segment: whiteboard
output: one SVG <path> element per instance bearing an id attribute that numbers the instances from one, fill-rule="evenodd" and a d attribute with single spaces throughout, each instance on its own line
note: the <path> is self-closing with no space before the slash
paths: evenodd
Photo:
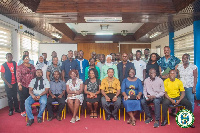
<path id="1" fill-rule="evenodd" d="M 53 51 L 57 52 L 57 56 L 59 60 L 61 60 L 61 56 L 64 54 L 65 54 L 67 55 L 69 50 L 76 51 L 77 51 L 77 44 L 65 44 L 61 43 L 63 44 L 57 43 L 47 43 L 43 44 L 40 44 L 39 47 L 39 55 L 41 55 L 43 53 L 47 53 L 47 61 L 51 59 L 51 57 L 52 51 Z"/>

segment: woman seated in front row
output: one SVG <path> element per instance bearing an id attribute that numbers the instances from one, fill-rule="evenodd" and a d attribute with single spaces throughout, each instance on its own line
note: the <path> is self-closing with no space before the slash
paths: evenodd
<path id="1" fill-rule="evenodd" d="M 98 104 L 100 100 L 101 96 L 100 95 L 100 86 L 101 82 L 98 78 L 98 73 L 96 69 L 95 68 L 91 68 L 88 73 L 89 77 L 90 78 L 86 80 L 84 84 L 85 84 L 85 86 L 84 91 L 87 96 L 86 98 L 87 106 L 90 110 L 91 111 L 90 118 L 97 118 L 97 110 Z M 94 109 L 93 107 L 94 105 Z"/>
<path id="2" fill-rule="evenodd" d="M 137 112 L 135 111 L 141 111 L 141 105 L 140 100 L 142 95 L 143 89 L 142 83 L 140 79 L 136 77 L 135 78 L 136 70 L 132 68 L 128 71 L 129 77 L 123 80 L 121 87 L 121 90 L 123 97 L 122 101 L 126 110 L 130 117 L 127 123 L 133 125 L 131 126 L 135 126 L 136 125 L 136 121 L 135 116 Z"/>
<path id="3" fill-rule="evenodd" d="M 75 121 L 79 121 L 80 119 L 77 115 L 78 110 L 80 105 L 82 105 L 83 101 L 84 98 L 82 93 L 83 91 L 83 82 L 82 80 L 78 78 L 78 71 L 76 70 L 72 70 L 69 72 L 69 76 L 72 78 L 68 80 L 66 84 L 67 86 L 67 94 L 68 94 L 67 98 L 67 102 L 70 109 L 73 114 L 73 116 L 70 122 L 73 123 L 75 123 Z"/>

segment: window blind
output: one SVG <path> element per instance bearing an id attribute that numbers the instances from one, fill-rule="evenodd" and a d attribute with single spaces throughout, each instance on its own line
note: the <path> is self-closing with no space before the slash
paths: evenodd
<path id="1" fill-rule="evenodd" d="M 189 33 L 185 35 L 179 36 L 181 37 L 174 38 L 174 50 L 175 56 L 179 58 L 182 62 L 182 58 L 183 54 L 188 53 L 186 54 L 190 54 L 190 62 L 193 63 L 194 63 L 194 37 L 193 32 L 191 33 Z"/>

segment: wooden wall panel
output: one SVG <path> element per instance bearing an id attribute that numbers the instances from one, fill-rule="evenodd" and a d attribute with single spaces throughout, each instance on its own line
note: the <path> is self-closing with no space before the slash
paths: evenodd
<path id="1" fill-rule="evenodd" d="M 78 52 L 79 50 L 83 50 L 84 52 L 84 58 L 86 59 L 90 59 L 91 57 L 91 52 L 95 51 L 98 54 L 103 54 L 107 55 L 111 53 L 115 53 L 119 52 L 119 50 L 118 43 L 78 43 L 77 48 Z"/>
<path id="2" fill-rule="evenodd" d="M 130 53 L 132 50 L 132 48 L 147 48 L 151 49 L 151 44 L 120 44 L 120 53 L 125 53 L 123 52 L 128 53 Z M 143 51 L 142 50 L 142 52 L 143 52 Z"/>

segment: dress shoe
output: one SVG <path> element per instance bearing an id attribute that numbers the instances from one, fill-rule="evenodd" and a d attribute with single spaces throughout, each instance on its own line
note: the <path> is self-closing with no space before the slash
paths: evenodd
<path id="1" fill-rule="evenodd" d="M 16 114 L 17 113 L 21 113 L 21 110 L 19 109 L 15 109 Z"/>
<path id="2" fill-rule="evenodd" d="M 42 118 L 38 117 L 37 118 L 37 122 L 40 123 L 42 122 Z"/>
<path id="3" fill-rule="evenodd" d="M 61 117 L 59 116 L 58 116 L 55 118 L 59 121 L 61 121 Z"/>
<path id="4" fill-rule="evenodd" d="M 9 115 L 8 113 L 9 116 L 13 115 L 13 111 L 9 111 Z"/>
<path id="5" fill-rule="evenodd" d="M 30 126 L 34 123 L 34 119 L 29 119 L 27 123 L 27 126 Z"/>
<path id="6" fill-rule="evenodd" d="M 189 126 L 192 128 L 195 128 L 195 126 L 193 125 Z"/>
<path id="7" fill-rule="evenodd" d="M 50 117 L 50 119 L 49 117 L 47 121 L 52 121 L 53 117 Z"/>
<path id="8" fill-rule="evenodd" d="M 155 121 L 154 124 L 155 125 L 152 127 L 157 128 L 159 127 L 159 121 Z"/>
<path id="9" fill-rule="evenodd" d="M 106 120 L 110 120 L 111 116 L 109 115 L 107 115 Z"/>
<path id="10" fill-rule="evenodd" d="M 114 120 L 119 120 L 117 116 L 118 115 L 115 115 L 113 116 Z"/>
<path id="11" fill-rule="evenodd" d="M 161 126 L 165 126 L 168 122 L 169 121 L 165 120 L 161 123 Z"/>

